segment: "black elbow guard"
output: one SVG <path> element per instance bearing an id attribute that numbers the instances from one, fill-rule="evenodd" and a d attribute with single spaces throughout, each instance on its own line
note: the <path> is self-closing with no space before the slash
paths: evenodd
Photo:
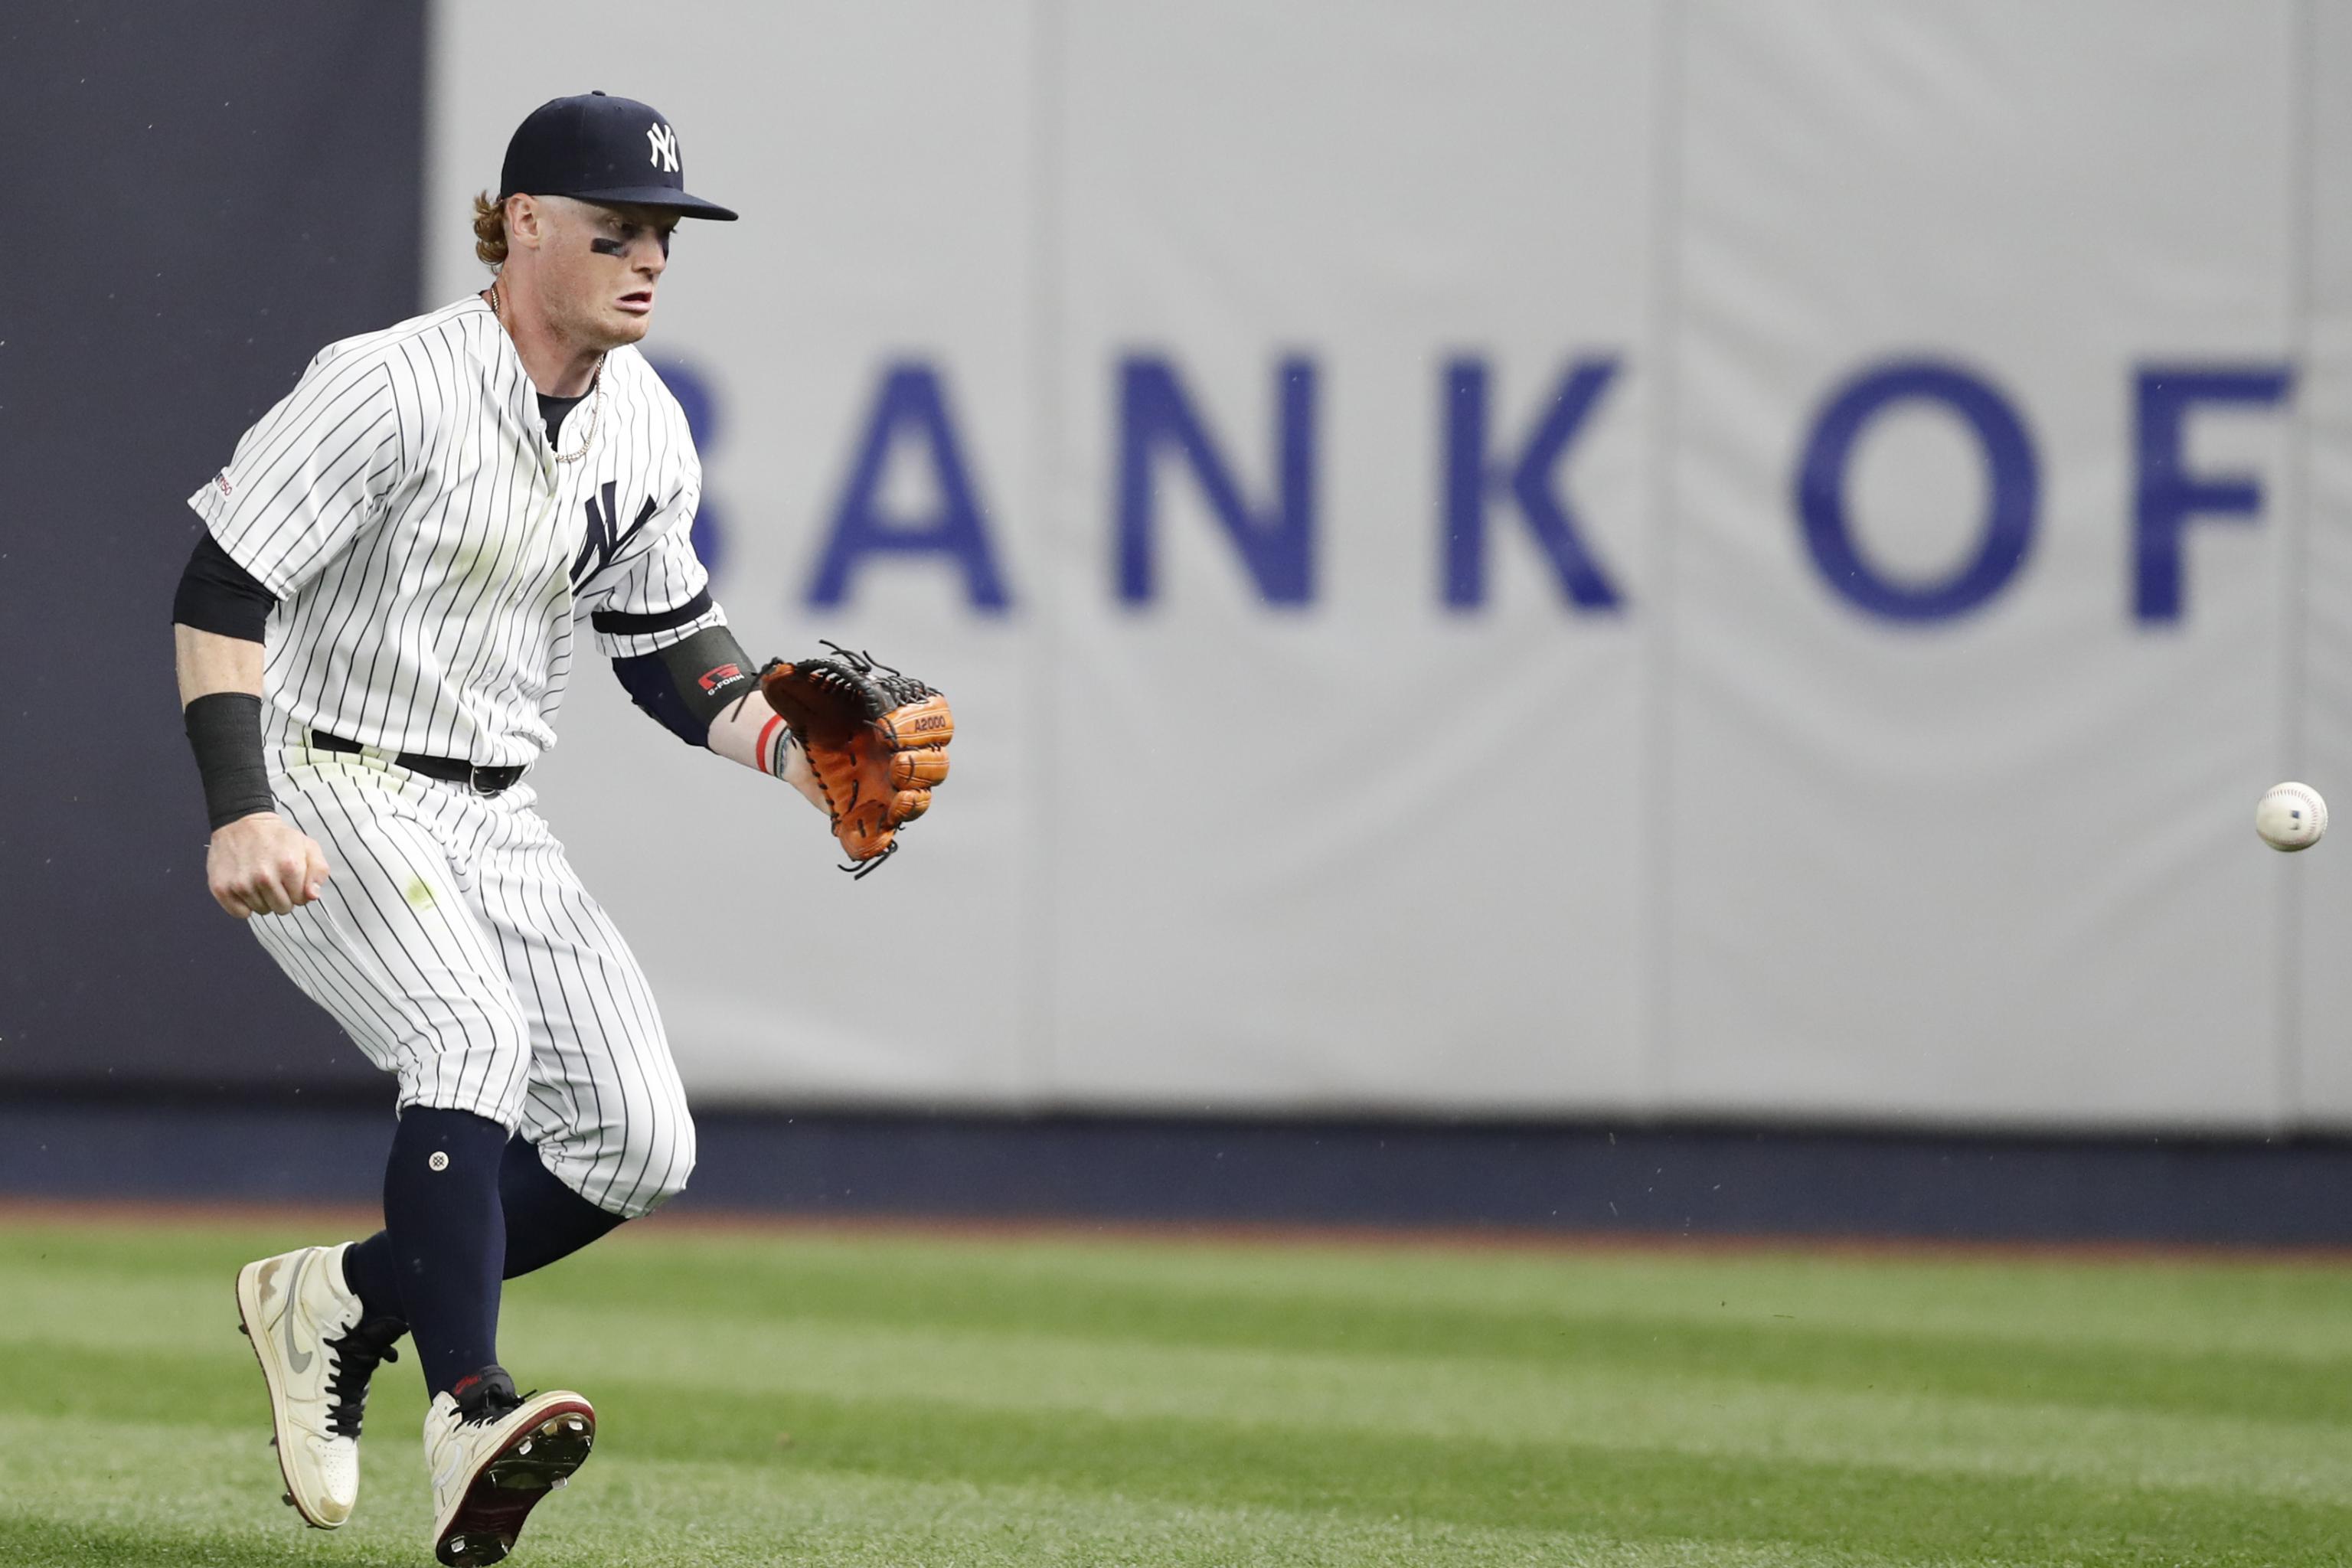
<path id="1" fill-rule="evenodd" d="M 757 678 L 749 658 L 729 627 L 709 626 L 656 653 L 613 660 L 615 673 L 635 704 L 690 746 L 706 746 L 711 723 L 720 712 L 757 688 Z"/>

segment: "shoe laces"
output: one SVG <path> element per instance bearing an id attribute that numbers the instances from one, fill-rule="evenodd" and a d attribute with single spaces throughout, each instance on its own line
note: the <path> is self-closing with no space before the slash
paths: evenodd
<path id="1" fill-rule="evenodd" d="M 361 1320 L 341 1336 L 324 1342 L 324 1349 L 332 1358 L 333 1369 L 326 1384 L 329 1397 L 328 1427 L 332 1436 L 356 1440 L 360 1437 L 364 1405 L 373 1372 L 379 1363 L 398 1362 L 394 1342 L 404 1331 L 404 1324 L 389 1316 Z"/>
<path id="2" fill-rule="evenodd" d="M 518 1394 L 504 1388 L 489 1393 L 476 1409 L 464 1415 L 462 1419 L 469 1425 L 489 1425 L 502 1419 L 522 1406 L 536 1392 L 530 1394 Z"/>
<path id="3" fill-rule="evenodd" d="M 483 1425 L 497 1422 L 522 1406 L 527 1397 L 518 1394 L 510 1376 L 494 1365 L 461 1382 L 467 1384 L 464 1393 L 455 1396 L 460 1423 L 467 1425 Z"/>

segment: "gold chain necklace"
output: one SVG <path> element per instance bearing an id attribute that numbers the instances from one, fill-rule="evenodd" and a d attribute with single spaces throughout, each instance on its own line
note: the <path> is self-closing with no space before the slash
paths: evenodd
<path id="1" fill-rule="evenodd" d="M 589 415 L 577 448 L 568 453 L 558 451 L 552 453 L 553 460 L 559 464 L 574 463 L 584 458 L 591 447 L 596 433 L 602 403 L 602 371 L 605 357 L 600 353 L 595 370 L 592 374 Z M 490 309 L 504 331 L 502 309 L 496 279 L 488 287 Z"/>

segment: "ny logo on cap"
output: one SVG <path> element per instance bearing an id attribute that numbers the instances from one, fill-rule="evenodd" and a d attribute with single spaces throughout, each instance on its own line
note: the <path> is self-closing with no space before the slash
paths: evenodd
<path id="1" fill-rule="evenodd" d="M 677 140 L 672 128 L 667 124 L 655 124 L 646 132 L 651 148 L 650 163 L 656 167 L 668 173 L 679 172 Z"/>

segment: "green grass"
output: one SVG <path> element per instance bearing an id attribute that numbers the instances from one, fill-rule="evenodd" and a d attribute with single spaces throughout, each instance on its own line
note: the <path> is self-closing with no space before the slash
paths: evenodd
<path id="1" fill-rule="evenodd" d="M 535 1515 L 514 1561 L 567 1564 L 1649 1564 L 2340 1563 L 2352 1557 L 2352 1268 L 2315 1263 L 2021 1261 L 1754 1253 L 1484 1252 L 1423 1247 L 799 1234 L 724 1237 L 652 1222 L 509 1289 L 502 1352 L 526 1386 L 576 1386 L 595 1400 L 603 1424 L 593 1462 Z M 247 1225 L 18 1225 L 0 1229 L 0 1563 L 55 1564 L 403 1564 L 427 1562 L 421 1389 L 409 1360 L 379 1375 L 359 1515 L 341 1532 L 306 1532 L 280 1504 L 257 1371 L 235 1327 L 228 1281 L 240 1261 L 325 1236 Z"/>

